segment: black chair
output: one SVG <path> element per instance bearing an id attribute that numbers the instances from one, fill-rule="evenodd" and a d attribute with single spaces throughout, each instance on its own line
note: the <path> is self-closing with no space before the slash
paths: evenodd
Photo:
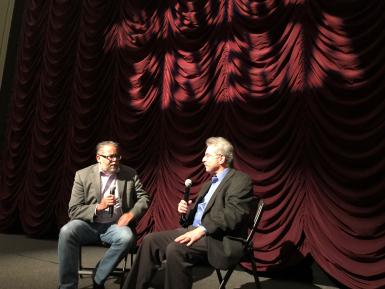
<path id="1" fill-rule="evenodd" d="M 136 252 L 136 248 L 130 250 L 128 254 L 123 258 L 123 262 L 121 267 L 116 267 L 110 274 L 110 276 L 120 277 L 120 288 L 122 288 L 124 281 L 124 277 L 125 275 L 129 270 L 127 266 L 128 259 L 130 259 L 130 268 L 132 267 L 134 256 Z M 79 261 L 78 274 L 80 278 L 84 277 L 82 276 L 93 275 L 94 271 L 97 267 L 88 267 L 83 265 L 83 247 L 96 247 L 109 248 L 109 244 L 104 243 L 100 243 L 98 244 L 93 244 L 80 246 L 79 253 Z"/>
<path id="2" fill-rule="evenodd" d="M 255 234 L 261 215 L 264 204 L 263 200 L 260 199 L 257 206 L 255 215 L 252 227 L 246 239 L 239 238 L 243 242 L 244 253 L 242 257 L 239 261 L 237 265 L 227 268 L 225 275 L 223 277 L 220 269 L 216 269 L 216 271 L 220 285 L 219 289 L 224 289 L 231 275 L 239 263 L 244 262 L 250 262 L 252 266 L 252 273 L 254 277 L 256 288 L 260 289 L 261 288 L 257 272 L 256 263 L 254 259 L 253 248 L 253 238 Z"/>

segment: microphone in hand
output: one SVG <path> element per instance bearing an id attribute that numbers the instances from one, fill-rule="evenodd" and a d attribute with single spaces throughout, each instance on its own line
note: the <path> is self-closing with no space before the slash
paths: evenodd
<path id="1" fill-rule="evenodd" d="M 185 182 L 185 188 L 183 196 L 183 200 L 188 203 L 189 199 L 190 191 L 190 189 L 192 185 L 192 181 L 190 179 L 186 179 Z M 182 213 L 180 217 L 180 223 L 183 227 L 186 220 L 186 214 L 184 213 Z"/>
<path id="2" fill-rule="evenodd" d="M 112 217 L 114 213 L 114 205 L 109 205 L 109 213 L 110 217 Z M 115 187 L 112 187 L 110 190 L 110 195 L 116 196 L 115 195 Z"/>
<path id="3" fill-rule="evenodd" d="M 188 202 L 190 193 L 190 189 L 192 185 L 192 183 L 191 179 L 186 179 L 185 182 L 185 188 L 183 196 L 183 200 L 187 202 Z"/>

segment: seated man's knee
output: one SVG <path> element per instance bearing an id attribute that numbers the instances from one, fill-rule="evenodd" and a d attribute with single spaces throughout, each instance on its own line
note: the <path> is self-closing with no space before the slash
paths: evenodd
<path id="1" fill-rule="evenodd" d="M 59 240 L 66 240 L 71 238 L 76 235 L 78 228 L 82 225 L 79 223 L 83 221 L 77 220 L 71 220 L 60 229 L 59 236 Z"/>
<path id="2" fill-rule="evenodd" d="M 128 247 L 133 247 L 136 241 L 135 235 L 133 233 L 129 228 L 128 230 L 121 231 L 118 238 L 118 242 L 122 244 L 124 244 Z"/>
<path id="3" fill-rule="evenodd" d="M 157 237 L 155 236 L 158 235 L 154 232 L 152 233 L 147 234 L 143 237 L 142 242 L 142 244 L 149 244 L 153 243 L 154 239 L 155 241 Z"/>
<path id="4" fill-rule="evenodd" d="M 102 235 L 101 240 L 108 243 L 115 248 L 120 248 L 120 250 L 124 250 L 124 251 L 128 250 L 134 246 L 136 241 L 136 240 L 135 236 L 133 232 L 130 228 L 125 226 L 121 227 L 115 224 L 108 228 L 108 232 L 107 233 Z"/>
<path id="5" fill-rule="evenodd" d="M 184 255 L 186 246 L 185 244 L 181 244 L 176 242 L 172 242 L 167 246 L 166 251 L 166 259 L 168 260 L 175 257 Z"/>
<path id="6" fill-rule="evenodd" d="M 146 234 L 143 238 L 141 242 L 140 248 L 147 248 L 146 250 L 150 248 L 157 247 L 158 245 L 157 246 L 159 239 L 158 233 L 160 232 L 151 232 L 153 233 Z"/>

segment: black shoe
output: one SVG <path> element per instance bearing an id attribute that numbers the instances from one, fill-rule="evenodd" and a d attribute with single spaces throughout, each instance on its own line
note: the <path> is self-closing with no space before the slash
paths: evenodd
<path id="1" fill-rule="evenodd" d="M 93 280 L 93 289 L 105 289 L 104 284 L 100 284 L 96 283 L 94 279 Z"/>

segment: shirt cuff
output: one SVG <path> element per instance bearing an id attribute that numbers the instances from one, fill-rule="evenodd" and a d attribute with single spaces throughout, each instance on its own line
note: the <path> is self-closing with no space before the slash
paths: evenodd
<path id="1" fill-rule="evenodd" d="M 205 233 L 206 235 L 208 231 L 207 230 L 204 226 L 200 225 L 199 227 L 203 228 L 203 229 Z"/>

